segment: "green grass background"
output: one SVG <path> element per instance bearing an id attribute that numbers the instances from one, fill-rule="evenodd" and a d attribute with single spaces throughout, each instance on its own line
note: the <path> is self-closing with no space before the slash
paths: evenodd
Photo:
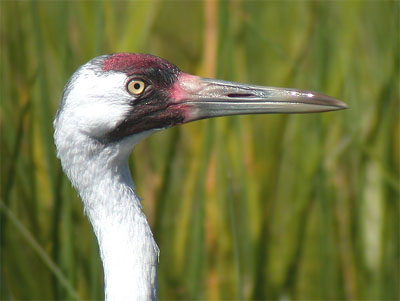
<path id="1" fill-rule="evenodd" d="M 95 239 L 79 198 L 64 175 L 55 154 L 52 123 L 65 83 L 77 67 L 97 55 L 115 52 L 133 52 L 150 53 L 166 58 L 188 73 L 258 84 L 316 90 L 343 100 L 350 106 L 348 110 L 321 114 L 240 116 L 201 121 L 157 133 L 136 147 L 130 161 L 134 180 L 161 252 L 159 267 L 159 299 L 299 299 L 396 300 L 400 299 L 399 126 L 399 2 L 393 1 L 1 1 L 0 5 L 1 69 L 1 105 L 0 110 L 1 140 L 1 281 L 1 299 L 101 299 L 103 295 L 101 264 Z"/>

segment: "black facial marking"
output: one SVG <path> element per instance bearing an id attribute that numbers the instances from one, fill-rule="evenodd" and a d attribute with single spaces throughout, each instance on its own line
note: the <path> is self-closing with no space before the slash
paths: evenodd
<path id="1" fill-rule="evenodd" d="M 106 137 L 108 141 L 116 141 L 128 136 L 149 130 L 163 128 L 182 123 L 184 119 L 184 112 L 180 109 L 171 105 L 170 98 L 170 89 L 178 79 L 179 69 L 171 68 L 162 69 L 157 67 L 152 68 L 143 68 L 128 72 L 128 77 L 136 77 L 144 79 L 149 85 L 143 94 L 137 97 L 133 97 L 130 103 L 131 109 L 128 113 L 123 121 L 112 131 Z"/>

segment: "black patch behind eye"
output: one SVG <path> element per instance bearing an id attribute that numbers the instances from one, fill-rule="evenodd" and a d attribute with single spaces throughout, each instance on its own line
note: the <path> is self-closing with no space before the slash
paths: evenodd
<path id="1" fill-rule="evenodd" d="M 136 77 L 144 81 L 148 87 L 146 88 L 144 93 L 138 96 L 131 101 L 131 109 L 127 116 L 122 120 L 116 128 L 107 135 L 107 140 L 111 141 L 115 141 L 131 135 L 153 129 L 165 128 L 177 124 L 182 123 L 184 119 L 184 112 L 177 108 L 169 107 L 170 95 L 170 89 L 174 84 L 178 78 L 180 70 L 172 64 L 163 64 L 159 63 L 152 66 L 146 65 L 141 66 L 137 64 L 132 66 L 132 68 L 128 67 L 125 71 L 129 77 L 134 78 Z"/>
<path id="2" fill-rule="evenodd" d="M 173 85 L 177 79 L 178 75 L 167 70 L 156 68 L 149 68 L 144 70 L 140 70 L 134 75 L 149 81 L 150 85 L 146 92 L 133 99 L 131 103 L 131 110 L 116 128 L 107 135 L 106 140 L 111 141 L 116 141 L 125 137 L 152 129 L 159 129 L 182 123 L 185 117 L 183 111 L 176 108 L 170 107 L 170 94 L 169 90 Z"/>
<path id="3" fill-rule="evenodd" d="M 147 99 L 141 100 L 141 103 L 137 103 L 133 105 L 131 110 L 122 122 L 112 131 L 106 137 L 108 141 L 117 141 L 125 137 L 143 132 L 148 130 L 165 128 L 182 123 L 185 117 L 184 112 L 176 108 L 170 107 L 168 103 L 168 98 L 161 98 L 160 95 L 156 95 L 160 97 L 151 97 L 151 99 Z"/>

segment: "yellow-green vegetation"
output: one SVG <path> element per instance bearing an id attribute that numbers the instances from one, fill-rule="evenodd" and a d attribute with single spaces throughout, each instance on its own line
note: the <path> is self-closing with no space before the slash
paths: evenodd
<path id="1" fill-rule="evenodd" d="M 159 299 L 360 299 L 398 300 L 400 296 L 399 129 L 399 1 L 188 1 L 2 1 L 0 5 L 1 69 L 1 195 L 1 299 L 101 299 L 103 295 L 101 264 L 95 239 L 79 198 L 62 171 L 55 154 L 52 123 L 65 83 L 76 68 L 91 58 L 104 53 L 129 52 L 151 53 L 165 58 L 179 66 L 184 71 L 200 75 L 257 84 L 315 90 L 343 100 L 350 106 L 348 110 L 321 114 L 237 116 L 197 122 L 155 134 L 136 147 L 131 158 L 133 176 L 146 213 L 161 251 L 159 267 Z"/>

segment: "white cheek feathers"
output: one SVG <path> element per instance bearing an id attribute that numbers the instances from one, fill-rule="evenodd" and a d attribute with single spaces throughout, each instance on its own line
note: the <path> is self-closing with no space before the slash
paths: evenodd
<path id="1" fill-rule="evenodd" d="M 74 117 L 77 122 L 76 124 L 79 130 L 80 131 L 92 137 L 101 137 L 112 131 L 124 118 L 128 113 L 130 107 L 123 105 L 114 105 L 114 106 L 104 103 L 100 103 L 94 106 L 88 105 L 80 106 L 80 110 L 75 112 Z"/>
<path id="2" fill-rule="evenodd" d="M 99 138 L 111 131 L 126 117 L 131 107 L 129 103 L 133 97 L 127 93 L 125 88 L 126 74 L 110 72 L 102 76 L 94 76 L 93 70 L 81 69 L 79 72 L 79 79 L 68 92 L 64 101 L 63 114 L 66 118 L 63 120 L 68 120 L 70 129 L 81 132 L 91 137 Z"/>

